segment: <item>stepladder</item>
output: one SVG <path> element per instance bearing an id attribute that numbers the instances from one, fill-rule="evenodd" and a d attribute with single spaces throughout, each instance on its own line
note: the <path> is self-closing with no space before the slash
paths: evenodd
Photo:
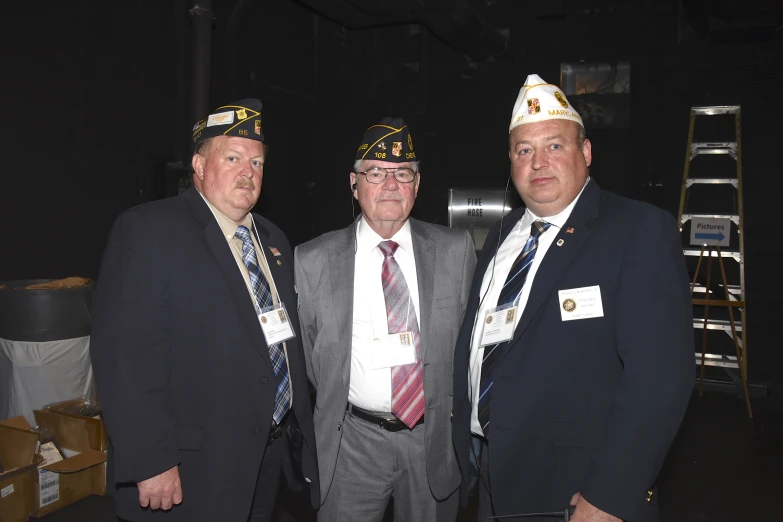
<path id="1" fill-rule="evenodd" d="M 678 215 L 678 221 L 683 239 L 683 249 L 692 275 L 691 290 L 694 330 L 701 334 L 697 344 L 700 348 L 695 354 L 699 370 L 699 396 L 703 395 L 706 381 L 721 381 L 725 372 L 744 397 L 749 417 L 753 416 L 748 388 L 746 306 L 744 263 L 744 227 L 742 195 L 741 109 L 739 105 L 725 106 L 691 107 L 684 171 Z M 713 259 L 716 259 L 719 276 L 713 274 Z"/>

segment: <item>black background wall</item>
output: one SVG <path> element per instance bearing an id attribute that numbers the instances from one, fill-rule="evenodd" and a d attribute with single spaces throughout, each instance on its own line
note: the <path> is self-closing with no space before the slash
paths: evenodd
<path id="1" fill-rule="evenodd" d="M 446 225 L 447 193 L 450 187 L 503 188 L 508 177 L 507 128 L 516 93 L 530 72 L 558 83 L 561 62 L 626 61 L 631 63 L 630 129 L 588 130 L 594 153 L 593 177 L 605 189 L 656 204 L 676 214 L 691 105 L 738 104 L 742 105 L 749 361 L 751 380 L 783 382 L 778 319 L 783 258 L 777 218 L 782 183 L 780 154 L 783 88 L 783 21 L 778 3 L 765 0 L 683 1 L 683 10 L 678 2 L 591 0 L 406 0 L 395 3 L 364 2 L 373 16 L 358 12 L 345 0 L 214 1 L 209 107 L 252 95 L 264 101 L 264 129 L 270 147 L 262 196 L 257 209 L 281 226 L 295 245 L 349 222 L 352 210 L 348 179 L 353 153 L 365 128 L 387 114 L 407 119 L 422 163 L 422 185 L 414 216 Z M 102 250 L 114 218 L 124 209 L 170 194 L 172 164 L 189 165 L 192 31 L 189 0 L 139 0 L 131 2 L 18 3 L 4 7 L 0 32 L 3 174 L 0 196 L 0 280 L 97 275 Z M 490 28 L 508 31 L 508 48 L 492 57 L 497 42 L 479 28 L 461 35 L 448 27 L 449 16 L 465 7 Z M 431 11 L 409 10 L 413 5 L 428 6 Z"/>

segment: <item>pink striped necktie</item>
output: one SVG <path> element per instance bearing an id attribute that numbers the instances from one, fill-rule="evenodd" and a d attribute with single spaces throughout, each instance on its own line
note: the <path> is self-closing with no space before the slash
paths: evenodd
<path id="1" fill-rule="evenodd" d="M 392 393 L 392 413 L 407 426 L 412 429 L 424 414 L 425 408 L 423 377 L 423 367 L 420 350 L 420 334 L 415 310 L 405 278 L 394 256 L 399 245 L 392 241 L 382 241 L 378 246 L 384 257 L 382 268 L 382 283 L 387 313 L 388 334 L 410 331 L 412 335 L 416 357 L 416 363 L 391 367 Z"/>

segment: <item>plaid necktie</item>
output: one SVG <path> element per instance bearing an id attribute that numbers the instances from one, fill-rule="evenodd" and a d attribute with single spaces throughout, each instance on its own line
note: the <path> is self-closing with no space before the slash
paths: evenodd
<path id="1" fill-rule="evenodd" d="M 552 225 L 542 220 L 535 220 L 531 226 L 530 236 L 513 264 L 498 298 L 497 306 L 513 303 L 521 292 L 523 288 L 538 245 L 538 238 Z M 489 421 L 491 390 L 493 382 L 492 371 L 496 363 L 500 361 L 511 343 L 507 341 L 490 346 L 485 346 L 483 356 L 481 370 L 478 407 L 478 419 L 486 438 L 487 435 L 487 426 Z"/>
<path id="2" fill-rule="evenodd" d="M 270 286 L 260 269 L 254 246 L 248 228 L 240 225 L 234 235 L 243 242 L 242 251 L 242 259 L 248 270 L 249 277 L 255 300 L 257 314 L 261 314 L 261 310 L 273 305 L 273 301 Z M 268 345 L 269 352 L 275 375 L 278 380 L 276 391 L 275 404 L 273 415 L 273 420 L 279 425 L 290 406 L 290 384 L 285 352 L 281 343 Z"/>
<path id="3" fill-rule="evenodd" d="M 388 334 L 411 331 L 417 361 L 406 365 L 396 366 L 391 368 L 392 391 L 392 413 L 407 426 L 412 429 L 424 414 L 425 406 L 423 380 L 423 368 L 420 351 L 420 334 L 415 310 L 406 281 L 399 265 L 393 256 L 399 245 L 392 241 L 383 241 L 378 246 L 384 257 L 382 268 L 382 283 L 387 313 Z"/>

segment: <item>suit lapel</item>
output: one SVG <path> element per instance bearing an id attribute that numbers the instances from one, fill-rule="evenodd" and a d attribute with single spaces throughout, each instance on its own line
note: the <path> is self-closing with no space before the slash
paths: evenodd
<path id="1" fill-rule="evenodd" d="M 564 226 L 560 230 L 553 243 L 549 248 L 536 273 L 528 299 L 512 340 L 511 347 L 518 341 L 548 296 L 556 290 L 554 287 L 579 250 L 589 237 L 591 233 L 589 223 L 596 216 L 601 191 L 595 182 L 591 180 L 584 190 Z M 562 247 L 556 244 L 562 239 Z M 573 229 L 571 233 L 567 233 L 569 229 Z"/>
<path id="2" fill-rule="evenodd" d="M 419 323 L 421 350 L 421 359 L 425 358 L 429 341 L 432 337 L 430 329 L 432 309 L 434 297 L 434 282 L 436 251 L 436 245 L 422 224 L 411 218 L 411 232 L 415 259 L 419 298 L 418 306 L 420 319 Z"/>
<path id="3" fill-rule="evenodd" d="M 254 220 L 254 225 L 258 234 L 257 238 L 262 252 L 258 254 L 264 256 L 271 276 L 275 283 L 279 301 L 284 304 L 289 315 L 295 315 L 295 310 L 292 306 L 296 301 L 291 286 L 281 283 L 287 281 L 291 279 L 289 263 L 293 260 L 283 258 L 282 254 L 276 247 L 281 245 L 274 245 L 270 233 L 263 225 L 262 221 L 255 217 Z"/>
<path id="4" fill-rule="evenodd" d="M 329 253 L 329 271 L 330 275 L 332 304 L 331 309 L 338 339 L 336 344 L 339 348 L 337 355 L 344 386 L 348 387 L 350 376 L 350 360 L 352 340 L 355 256 L 355 223 L 343 230 L 338 240 L 333 243 Z"/>
<path id="5" fill-rule="evenodd" d="M 268 348 L 244 280 L 238 268 L 236 261 L 218 224 L 211 211 L 195 188 L 188 190 L 185 196 L 196 217 L 204 227 L 205 239 L 225 278 L 237 310 L 252 338 L 264 361 L 272 368 Z"/>

